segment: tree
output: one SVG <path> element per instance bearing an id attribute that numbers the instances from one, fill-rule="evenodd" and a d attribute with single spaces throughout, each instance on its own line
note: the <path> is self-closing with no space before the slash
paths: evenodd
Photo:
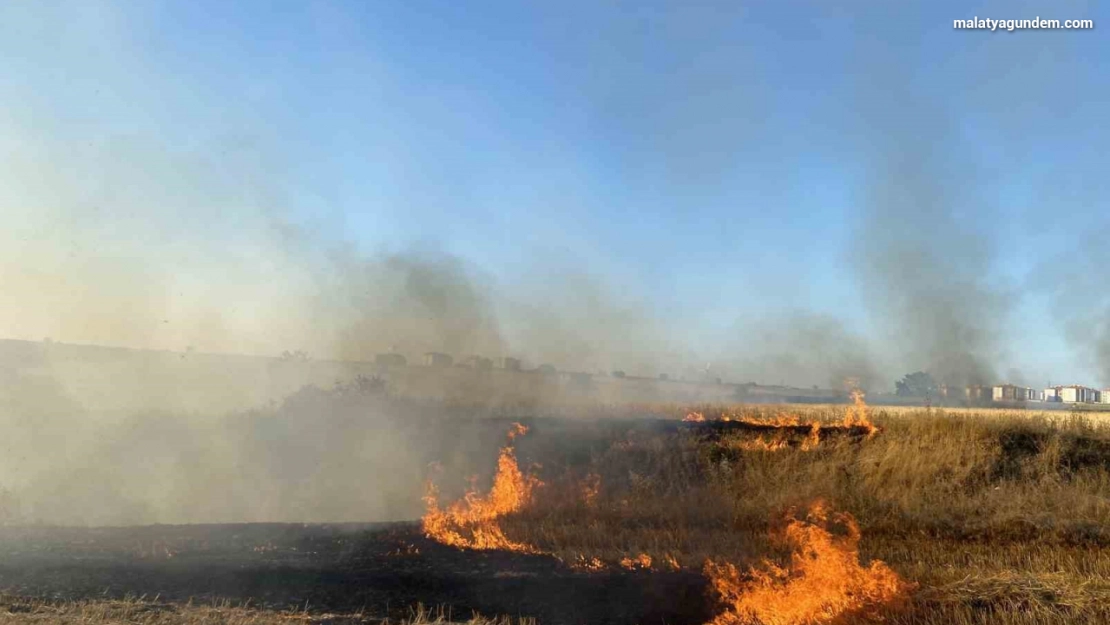
<path id="1" fill-rule="evenodd" d="M 896 382 L 896 392 L 898 396 L 919 397 L 930 397 L 936 395 L 938 391 L 938 385 L 934 379 L 929 373 L 918 371 L 904 376 L 903 379 Z"/>

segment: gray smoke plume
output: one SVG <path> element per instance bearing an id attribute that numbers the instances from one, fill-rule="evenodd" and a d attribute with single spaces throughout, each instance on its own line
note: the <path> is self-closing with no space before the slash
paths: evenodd
<path id="1" fill-rule="evenodd" d="M 1110 226 L 1110 221 L 1093 225 L 1090 233 L 1080 236 L 1066 252 L 1043 261 L 1031 281 L 1038 290 L 1049 295 L 1053 312 L 1061 325 L 1065 338 L 1075 354 L 1096 371 L 1098 384 L 1110 384 L 1110 296 L 1104 287 L 1105 268 L 1110 264 L 1110 252 L 1101 234 Z"/>
<path id="2" fill-rule="evenodd" d="M 890 353 L 908 371 L 927 369 L 939 382 L 955 385 L 995 383 L 998 364 L 1005 356 L 1002 342 L 1012 301 L 1007 289 L 994 273 L 994 237 L 990 229 L 996 214 L 965 139 L 958 133 L 941 102 L 911 86 L 903 72 L 882 65 L 883 54 L 876 54 L 863 65 L 869 70 L 860 88 L 859 111 L 867 172 L 859 208 L 861 216 L 848 251 L 863 302 L 877 328 L 885 329 Z"/>
<path id="3" fill-rule="evenodd" d="M 991 253 L 989 239 L 975 234 L 974 216 L 954 210 L 953 202 L 959 201 L 937 180 L 945 179 L 929 162 L 930 155 L 902 153 L 890 156 L 890 166 L 883 170 L 864 211 L 864 223 L 857 233 L 853 253 L 862 296 L 880 326 L 886 324 L 897 353 L 910 368 L 926 368 L 938 381 L 954 385 L 994 383 L 996 377 L 995 364 L 1001 356 L 1000 340 L 1006 317 L 1008 299 L 1005 293 L 990 283 Z"/>

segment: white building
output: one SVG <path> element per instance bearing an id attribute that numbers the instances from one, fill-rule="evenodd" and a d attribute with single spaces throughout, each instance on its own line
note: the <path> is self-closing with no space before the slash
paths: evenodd
<path id="1" fill-rule="evenodd" d="M 1045 401 L 1045 391 L 1037 389 L 1028 388 L 1026 389 L 1027 397 L 1027 401 L 1041 402 Z"/>
<path id="2" fill-rule="evenodd" d="M 988 388 L 980 385 L 970 385 L 965 388 L 965 395 L 968 400 L 982 400 L 988 397 Z"/>
<path id="3" fill-rule="evenodd" d="M 1025 401 L 1027 398 L 1027 388 L 1021 387 L 1009 384 L 992 386 L 992 399 L 995 401 Z"/>
<path id="4" fill-rule="evenodd" d="M 1100 401 L 1100 393 L 1094 389 L 1079 385 L 1072 385 L 1068 386 L 1058 387 L 1059 396 L 1061 401 L 1065 403 L 1095 403 Z"/>

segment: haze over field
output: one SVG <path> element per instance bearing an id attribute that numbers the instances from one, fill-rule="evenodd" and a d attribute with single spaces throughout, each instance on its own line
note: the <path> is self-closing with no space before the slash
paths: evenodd
<path id="1" fill-rule="evenodd" d="M 814 3 L 781 7 L 651 4 L 634 9 L 579 3 L 545 11 L 506 4 L 479 13 L 445 3 L 428 13 L 404 3 L 314 3 L 278 13 L 261 4 L 168 6 L 107 2 L 7 3 L 0 14 L 6 108 L 0 122 L 3 299 L 0 326 L 9 337 L 260 354 L 302 348 L 319 357 L 364 358 L 388 348 L 519 355 L 573 369 L 674 370 L 711 363 L 727 379 L 834 384 L 848 371 L 889 389 L 895 372 L 924 369 L 951 383 L 1054 379 L 1110 384 L 1105 335 L 1106 301 L 1095 275 L 1106 221 L 1103 154 L 1106 43 L 1095 32 L 954 32 L 950 21 L 967 13 L 1101 17 L 1087 3 L 941 3 L 913 9 L 875 2 L 847 11 Z"/>
<path id="2" fill-rule="evenodd" d="M 316 359 L 366 360 L 386 350 L 518 357 L 571 370 L 720 377 L 728 381 L 839 388 L 851 376 L 868 389 L 889 391 L 902 374 L 925 369 L 942 383 L 1110 383 L 1110 293 L 1101 279 L 1106 253 L 1107 44 L 1099 30 L 997 33 L 952 30 L 954 17 L 1105 19 L 1105 9 L 1086 2 L 856 3 L 850 11 L 813 3 L 519 4 L 313 2 L 277 9 L 265 2 L 159 4 L 102 0 L 0 3 L 0 338 L 265 355 L 303 349 Z M 359 503 L 340 499 L 365 474 L 420 473 L 423 460 L 404 457 L 415 443 L 383 424 L 373 445 L 339 413 L 301 448 L 310 416 L 294 411 L 264 422 L 255 415 L 96 415 L 66 392 L 69 381 L 45 364 L 36 382 L 3 389 L 7 447 L 0 487 L 26 490 L 21 505 L 36 519 L 81 522 L 390 518 L 410 512 L 391 490 Z M 255 397 L 232 375 L 203 397 Z M 228 486 L 219 477 L 246 462 L 253 469 Z M 124 388 L 105 372 L 99 392 L 108 397 Z M 139 371 L 152 397 L 167 381 Z M 278 458 L 299 454 L 304 459 L 286 475 Z M 216 467 L 197 480 L 198 457 Z"/>

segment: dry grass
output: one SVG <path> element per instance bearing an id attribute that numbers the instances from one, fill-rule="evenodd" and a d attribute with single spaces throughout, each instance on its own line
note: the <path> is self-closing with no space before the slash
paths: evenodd
<path id="1" fill-rule="evenodd" d="M 1053 419 L 1026 413 L 879 409 L 872 415 L 884 432 L 868 441 L 828 439 L 811 452 L 795 447 L 761 450 L 741 443 L 752 434 L 733 433 L 711 441 L 692 433 L 627 435 L 591 457 L 585 466 L 563 466 L 565 476 L 595 476 L 587 503 L 573 477 L 552 480 L 550 468 L 559 461 L 543 457 L 548 485 L 537 493 L 535 506 L 501 521 L 507 536 L 572 562 L 597 558 L 609 564 L 638 553 L 693 569 L 722 558 L 747 567 L 768 555 L 782 563 L 787 556 L 767 539 L 769 529 L 783 510 L 821 499 L 856 518 L 863 532 L 859 551 L 863 560 L 880 559 L 918 587 L 909 606 L 883 615 L 891 623 L 1110 623 L 1110 425 L 1100 420 L 1065 414 Z M 832 421 L 842 419 L 844 407 L 819 406 L 801 409 L 802 417 Z M 717 408 L 717 413 L 730 412 L 752 418 L 776 416 L 783 407 Z M 699 407 L 709 416 L 715 407 Z"/>
<path id="2" fill-rule="evenodd" d="M 772 537 L 785 512 L 823 501 L 858 524 L 859 538 L 850 542 L 862 567 L 878 559 L 913 587 L 906 604 L 880 607 L 866 614 L 896 625 L 988 624 L 1110 624 L 1110 421 L 1100 414 L 995 410 L 876 408 L 871 417 L 883 430 L 872 438 L 829 436 L 812 449 L 799 444 L 753 445 L 755 434 L 737 431 L 709 435 L 695 427 L 673 431 L 656 427 L 613 426 L 611 417 L 664 416 L 679 421 L 691 407 L 672 405 L 568 410 L 561 415 L 596 419 L 542 424 L 516 444 L 522 470 L 533 466 L 544 484 L 536 487 L 531 505 L 495 517 L 507 540 L 550 553 L 569 563 L 600 561 L 604 566 L 619 567 L 622 560 L 703 572 L 707 561 L 734 563 L 739 580 L 767 562 L 789 569 L 792 553 Z M 96 601 L 61 603 L 13 599 L 0 602 L 0 622 L 189 624 L 224 623 L 373 623 L 361 615 L 328 615 L 256 610 L 229 606 L 170 606 L 144 601 Z M 709 418 L 773 419 L 788 413 L 803 421 L 840 422 L 846 406 L 703 406 L 692 407 Z M 450 623 L 445 613 L 417 610 L 408 623 Z M 858 615 L 820 622 L 853 623 L 866 617 Z M 485 463 L 495 468 L 498 455 L 491 453 Z M 509 622 L 474 619 L 471 623 Z"/>
<path id="3" fill-rule="evenodd" d="M 398 625 L 535 625 L 532 620 L 503 617 L 491 619 L 476 615 L 464 620 L 452 619 L 449 612 L 441 608 L 432 610 L 419 605 L 412 609 L 409 617 L 399 621 L 370 619 L 360 614 L 314 614 L 306 612 L 267 610 L 233 606 L 229 604 L 201 605 L 178 605 L 140 599 L 71 601 L 57 602 L 47 600 L 0 596 L 0 624 L 25 624 L 31 623 L 46 625 L 68 623 L 143 625 L 351 625 L 359 624 Z"/>

